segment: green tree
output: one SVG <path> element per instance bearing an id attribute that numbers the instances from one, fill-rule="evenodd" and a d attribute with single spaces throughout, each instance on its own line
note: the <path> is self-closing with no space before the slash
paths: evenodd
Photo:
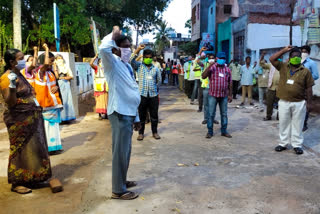
<path id="1" fill-rule="evenodd" d="M 91 43 L 90 26 L 90 16 L 94 19 L 102 37 L 111 31 L 114 25 L 124 26 L 124 23 L 131 24 L 139 28 L 141 34 L 151 31 L 152 27 L 157 21 L 171 0 L 81 0 L 74 0 L 70 1 L 64 0 L 55 0 L 54 2 L 58 5 L 60 12 L 61 36 L 61 47 L 74 52 L 82 50 L 86 56 Z M 55 41 L 54 37 L 53 16 L 53 0 L 23 0 L 21 2 L 22 40 L 24 44 L 30 35 L 30 47 L 36 45 L 40 48 L 44 41 L 54 46 Z M 0 0 L 0 20 L 9 28 L 7 32 L 13 32 L 12 20 L 13 18 L 13 0 Z M 91 44 L 92 52 L 93 49 Z"/>
<path id="2" fill-rule="evenodd" d="M 185 28 L 187 28 L 190 35 L 192 32 L 192 23 L 190 18 L 189 20 L 187 20 L 185 24 Z"/>
<path id="3" fill-rule="evenodd" d="M 169 36 L 170 36 L 169 32 L 173 30 L 171 27 L 168 27 L 168 23 L 165 21 L 159 21 L 155 26 L 155 31 L 156 31 L 154 39 L 155 39 L 155 47 L 156 51 L 158 54 L 162 54 L 163 50 L 170 45 L 169 41 L 170 42 Z"/>
<path id="4" fill-rule="evenodd" d="M 183 51 L 186 55 L 194 55 L 198 53 L 198 45 L 196 41 L 194 42 L 189 42 L 180 46 L 179 45 L 179 49 Z"/>

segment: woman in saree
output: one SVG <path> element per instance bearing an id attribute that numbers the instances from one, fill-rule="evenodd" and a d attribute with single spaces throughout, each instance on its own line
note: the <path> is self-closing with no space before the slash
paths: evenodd
<path id="1" fill-rule="evenodd" d="M 43 113 L 44 124 L 48 146 L 48 150 L 51 154 L 55 154 L 62 151 L 63 149 L 61 142 L 59 123 L 61 122 L 61 118 L 60 113 L 63 107 L 62 100 L 57 81 L 58 73 L 52 71 L 52 66 L 54 62 L 55 58 L 53 54 L 49 50 L 48 45 L 44 44 L 45 53 L 39 56 L 39 66 L 34 70 L 34 74 L 35 82 L 34 87 L 36 95 L 36 98 L 40 105 L 43 109 Z"/>
<path id="2" fill-rule="evenodd" d="M 54 71 L 59 74 L 59 81 L 58 79 L 59 87 L 61 92 L 63 103 L 63 109 L 61 112 L 61 119 L 63 123 L 68 122 L 76 119 L 75 114 L 73 103 L 72 95 L 71 91 L 70 82 L 73 78 L 73 75 L 71 70 L 69 66 L 67 66 L 64 59 L 62 55 L 57 54 L 54 66 Z"/>
<path id="3" fill-rule="evenodd" d="M 34 91 L 32 87 L 19 71 L 25 68 L 25 62 L 23 53 L 16 49 L 11 49 L 6 51 L 4 57 L 6 65 L 5 68 L 5 72 L 0 78 L 0 90 L 5 102 L 6 106 L 4 114 L 4 121 L 7 127 L 10 143 L 10 151 L 8 169 L 8 181 L 12 186 L 11 191 L 23 194 L 32 193 L 32 189 L 27 188 L 41 182 L 48 180 L 51 176 L 51 169 L 47 143 L 45 135 L 42 113 L 42 109 L 35 98 Z"/>
<path id="4" fill-rule="evenodd" d="M 104 75 L 104 72 L 101 60 L 102 59 L 98 59 L 98 55 L 98 54 L 91 60 L 90 65 L 94 70 L 95 74 L 94 79 L 94 95 L 96 102 L 96 111 L 99 115 L 99 120 L 101 120 L 105 118 L 107 118 L 108 95 L 108 85 L 106 79 Z M 96 60 L 97 58 L 98 60 L 98 65 L 93 64 Z"/>

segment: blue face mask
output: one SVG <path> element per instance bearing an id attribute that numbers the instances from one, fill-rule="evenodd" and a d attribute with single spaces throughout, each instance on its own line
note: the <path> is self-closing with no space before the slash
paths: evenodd
<path id="1" fill-rule="evenodd" d="M 217 62 L 219 65 L 224 65 L 226 61 L 225 59 L 218 59 Z"/>
<path id="2" fill-rule="evenodd" d="M 192 63 L 192 60 L 189 60 L 189 63 Z"/>

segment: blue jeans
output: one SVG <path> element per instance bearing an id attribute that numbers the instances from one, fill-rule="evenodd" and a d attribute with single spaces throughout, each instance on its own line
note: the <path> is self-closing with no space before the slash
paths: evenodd
<path id="1" fill-rule="evenodd" d="M 194 101 L 198 96 L 199 89 L 200 85 L 200 79 L 196 79 L 194 83 L 194 85 L 191 97 L 191 101 Z"/>
<path id="2" fill-rule="evenodd" d="M 228 101 L 228 97 L 214 97 L 209 95 L 209 118 L 207 123 L 208 133 L 212 135 L 213 135 L 213 123 L 216 113 L 216 107 L 218 103 L 219 105 L 220 112 L 221 118 L 221 132 L 222 134 L 226 134 L 228 133 L 227 130 L 228 119 L 227 114 Z"/>
<path id="3" fill-rule="evenodd" d="M 118 194 L 123 193 L 127 191 L 126 185 L 127 177 L 127 173 L 129 165 L 131 153 L 131 149 L 133 130 L 133 125 L 135 117 L 133 116 L 128 116 L 119 114 L 115 112 L 109 116 L 109 120 L 111 124 L 112 132 L 112 192 Z"/>
<path id="4" fill-rule="evenodd" d="M 204 88 L 203 91 L 203 97 L 204 113 L 204 120 L 207 120 L 208 122 L 209 116 L 209 100 L 208 102 L 209 96 L 209 88 Z"/>

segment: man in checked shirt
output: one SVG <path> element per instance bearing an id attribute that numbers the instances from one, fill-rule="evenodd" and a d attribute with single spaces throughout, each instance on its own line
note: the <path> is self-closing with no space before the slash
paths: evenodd
<path id="1" fill-rule="evenodd" d="M 143 63 L 136 61 L 136 59 L 140 51 L 146 47 L 144 45 L 140 45 L 136 50 L 132 56 L 131 64 L 134 69 L 136 69 L 139 83 L 139 89 L 141 97 L 141 102 L 139 108 L 139 115 L 141 123 L 141 128 L 139 131 L 139 135 L 137 140 L 142 141 L 144 138 L 144 134 L 146 119 L 147 112 L 151 113 L 150 114 L 151 126 L 153 136 L 156 140 L 160 139 L 157 129 L 159 120 L 158 120 L 159 98 L 158 100 L 159 91 L 159 87 L 161 83 L 161 73 L 159 69 L 152 64 L 152 59 L 154 56 L 152 50 L 147 49 L 143 51 Z"/>
<path id="2" fill-rule="evenodd" d="M 217 55 L 217 63 L 210 63 L 207 69 L 203 73 L 201 78 L 205 79 L 209 76 L 209 117 L 207 123 L 208 132 L 205 138 L 212 138 L 214 133 L 213 132 L 213 124 L 216 112 L 216 107 L 218 103 L 219 105 L 220 112 L 221 118 L 221 136 L 229 138 L 233 137 L 227 132 L 228 118 L 227 114 L 228 104 L 232 102 L 232 80 L 231 73 L 230 69 L 226 66 L 226 54 L 223 52 L 219 52 Z"/>

